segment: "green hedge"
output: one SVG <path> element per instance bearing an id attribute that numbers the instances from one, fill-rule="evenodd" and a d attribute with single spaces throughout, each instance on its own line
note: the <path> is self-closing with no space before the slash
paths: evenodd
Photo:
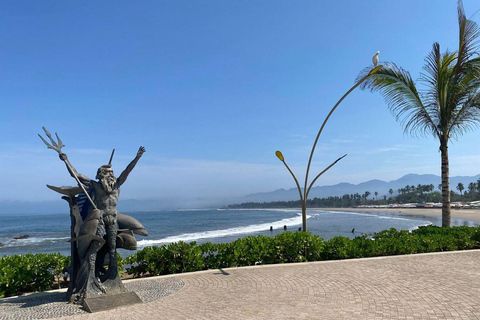
<path id="1" fill-rule="evenodd" d="M 61 285 L 66 283 L 66 275 L 63 271 L 70 263 L 70 257 L 66 257 L 58 253 L 43 253 L 33 254 L 29 253 L 24 255 L 16 255 L 0 257 L 0 298 L 16 295 L 27 292 L 43 291 L 61 287 Z"/>
<path id="2" fill-rule="evenodd" d="M 460 227 L 444 228 L 432 226 L 418 228 L 411 232 L 403 230 L 389 229 L 378 233 L 360 236 L 353 239 L 338 236 L 326 241 L 319 237 L 308 232 L 285 232 L 272 237 L 260 235 L 244 237 L 230 243 L 213 244 L 209 242 L 203 244 L 179 242 L 157 247 L 147 247 L 124 259 L 118 258 L 119 270 L 126 266 L 126 273 L 138 277 L 171 274 L 203 270 L 254 265 L 357 258 L 418 253 L 473 249 L 480 248 L 480 227 Z M 15 295 L 25 292 L 51 290 L 56 283 L 65 285 L 63 269 L 69 264 L 69 258 L 54 252 L 54 254 L 31 254 L 0 257 L 0 297 Z"/>
<path id="3" fill-rule="evenodd" d="M 442 228 L 434 226 L 420 228 L 411 232 L 405 230 L 399 231 L 393 228 L 374 234 L 360 236 L 353 239 L 338 236 L 326 241 L 319 237 L 308 232 L 284 232 L 273 237 L 263 236 L 249 236 L 230 243 L 224 243 L 218 244 L 206 243 L 198 245 L 194 242 L 188 243 L 181 242 L 155 247 L 147 247 L 126 258 L 127 273 L 137 277 L 148 275 L 160 275 L 210 269 L 234 267 L 262 264 L 284 263 L 357 258 L 444 251 L 461 250 L 480 248 L 480 227 L 462 227 Z"/>
<path id="4" fill-rule="evenodd" d="M 197 245 L 197 242 L 186 243 L 182 241 L 158 247 L 147 247 L 126 258 L 126 264 L 130 265 L 126 270 L 128 274 L 136 276 L 169 274 L 211 269 L 246 266 L 260 264 L 266 264 L 313 261 L 319 260 L 324 247 L 324 242 L 320 237 L 302 232 L 284 232 L 273 237 L 265 236 L 249 236 L 230 243 L 213 244 L 209 242 Z"/>
<path id="5" fill-rule="evenodd" d="M 30 253 L 23 255 L 13 255 L 0 257 L 0 298 L 18 295 L 29 292 L 46 291 L 46 290 L 57 289 L 68 286 L 68 274 L 66 271 L 71 263 L 71 256 L 64 256 L 59 253 L 39 253 L 35 254 Z M 124 260 L 117 253 L 117 262 L 120 270 L 123 270 L 124 264 Z"/>

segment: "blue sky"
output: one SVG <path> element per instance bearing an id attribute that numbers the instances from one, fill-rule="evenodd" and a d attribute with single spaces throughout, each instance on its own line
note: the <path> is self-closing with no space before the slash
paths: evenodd
<path id="1" fill-rule="evenodd" d="M 439 42 L 442 50 L 456 50 L 458 39 L 456 1 L 419 0 L 397 1 L 117 1 L 113 2 L 3 1 L 0 7 L 0 106 L 0 174 L 3 184 L 0 200 L 56 200 L 58 195 L 47 189 L 44 184 L 75 185 L 54 151 L 47 149 L 37 136 L 43 126 L 59 134 L 66 145 L 64 151 L 79 172 L 94 178 L 98 166 L 107 162 L 112 149 L 116 148 L 114 170 L 118 175 L 134 156 L 139 146 L 144 145 L 147 151 L 121 190 L 123 199 L 214 199 L 294 187 L 293 179 L 273 153 L 281 149 L 287 162 L 302 181 L 313 141 L 323 120 L 332 106 L 353 84 L 359 71 L 370 64 L 372 55 L 380 49 L 380 61 L 392 61 L 409 71 L 417 80 L 433 42 Z M 395 180 L 408 173 L 440 175 L 440 156 L 437 142 L 431 137 L 413 137 L 406 135 L 390 113 L 380 94 L 356 90 L 344 101 L 333 115 L 320 139 L 311 171 L 313 176 L 341 155 L 349 154 L 318 181 L 317 185 L 329 185 L 343 182 L 358 183 L 372 179 Z M 477 175 L 480 171 L 479 131 L 472 131 L 450 144 L 451 175 Z M 468 18 L 480 9 L 479 1 L 465 0 L 464 5 Z M 480 12 L 471 19 L 479 22 Z"/>

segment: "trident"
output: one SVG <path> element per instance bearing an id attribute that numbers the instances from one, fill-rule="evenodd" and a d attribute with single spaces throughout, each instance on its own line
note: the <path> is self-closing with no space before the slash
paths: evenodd
<path id="1" fill-rule="evenodd" d="M 50 145 L 39 133 L 38 135 L 43 142 L 47 145 L 48 149 L 52 149 L 56 151 L 60 154 L 62 154 L 61 149 L 65 146 L 59 137 L 57 133 L 55 133 L 57 139 L 57 143 L 55 141 L 45 127 L 42 127 L 46 135 L 49 139 L 51 143 Z M 62 159 L 65 163 L 68 169 L 72 174 L 76 181 L 79 187 L 82 189 L 90 203 L 91 203 L 94 209 L 98 209 L 97 208 L 90 196 L 76 174 L 69 162 L 68 159 L 64 160 Z M 113 154 L 112 152 L 112 156 L 113 158 Z"/>

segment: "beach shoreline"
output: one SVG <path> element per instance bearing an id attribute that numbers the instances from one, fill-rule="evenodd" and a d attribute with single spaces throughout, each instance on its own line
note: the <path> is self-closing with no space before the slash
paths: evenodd
<path id="1" fill-rule="evenodd" d="M 442 208 L 307 208 L 310 209 L 326 210 L 335 211 L 362 212 L 376 212 L 389 213 L 397 215 L 412 216 L 419 216 L 436 217 L 441 219 L 442 213 Z M 451 219 L 460 219 L 478 222 L 480 222 L 480 209 L 457 209 L 451 208 Z"/>

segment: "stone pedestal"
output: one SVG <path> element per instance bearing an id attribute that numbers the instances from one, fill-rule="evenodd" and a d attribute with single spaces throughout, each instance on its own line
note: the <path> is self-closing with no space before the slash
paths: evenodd
<path id="1" fill-rule="evenodd" d="M 135 292 L 125 292 L 120 294 L 108 295 L 101 295 L 96 297 L 88 298 L 84 298 L 83 305 L 86 309 L 90 313 L 108 310 L 129 305 L 140 303 L 144 303 Z"/>

